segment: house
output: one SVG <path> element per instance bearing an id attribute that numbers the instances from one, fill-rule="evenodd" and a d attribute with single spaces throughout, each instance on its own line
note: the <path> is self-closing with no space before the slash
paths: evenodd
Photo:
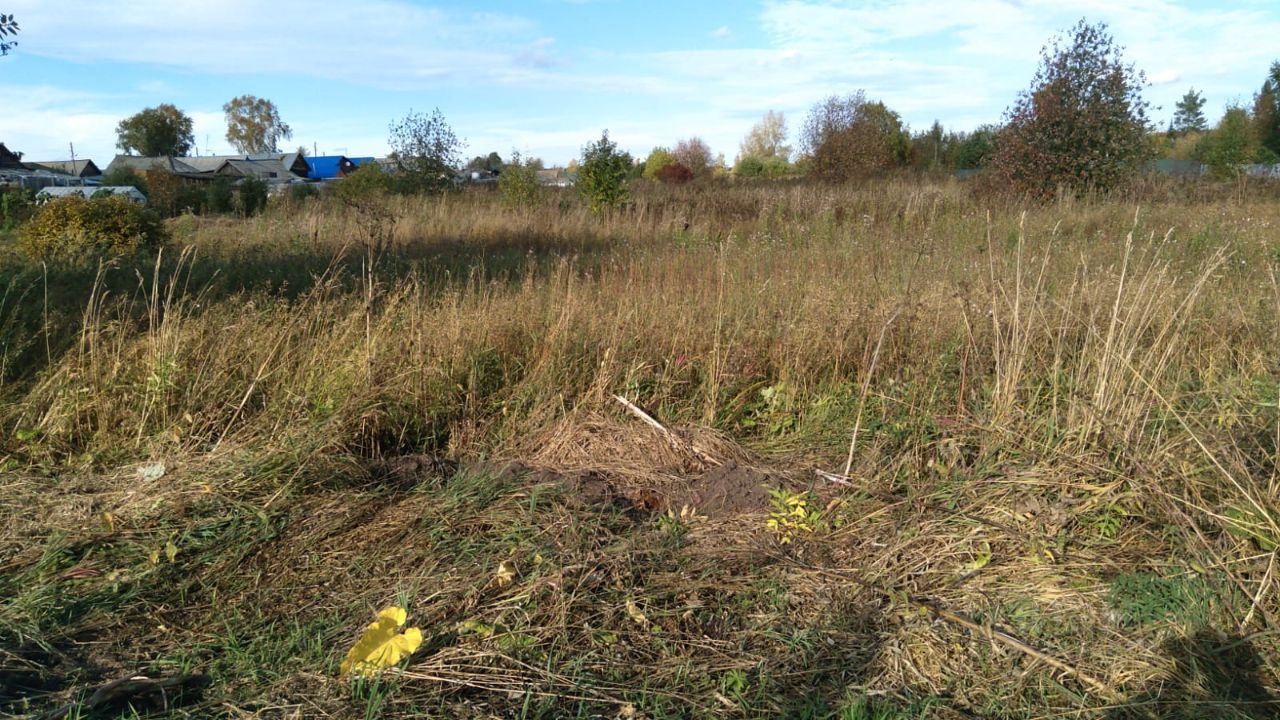
<path id="1" fill-rule="evenodd" d="M 78 196 L 86 198 L 98 197 L 104 194 L 109 195 L 122 195 L 136 203 L 145 206 L 147 202 L 147 197 L 134 186 L 107 186 L 93 187 L 79 186 L 77 187 L 47 187 L 39 191 L 36 195 L 36 201 L 40 203 L 51 199 L 72 196 Z"/>
<path id="2" fill-rule="evenodd" d="M 25 163 L 29 167 L 65 174 L 84 179 L 101 176 L 102 172 L 91 159 L 76 160 L 40 161 Z"/>
<path id="3" fill-rule="evenodd" d="M 200 172 L 237 178 L 252 177 L 269 182 L 290 181 L 307 177 L 309 168 L 303 156 L 297 153 L 268 153 L 267 154 L 221 155 L 182 158 L 182 162 Z"/>
<path id="4" fill-rule="evenodd" d="M 22 153 L 11 151 L 2 143 L 0 143 L 0 170 L 4 170 L 8 169 L 17 170 L 25 169 L 21 161 Z"/>
<path id="5" fill-rule="evenodd" d="M 56 171 L 21 161 L 22 153 L 11 151 L 0 142 L 0 186 L 15 186 L 35 190 L 47 187 L 83 185 L 84 181 L 75 175 Z"/>
<path id="6" fill-rule="evenodd" d="M 176 158 L 172 156 L 165 156 L 149 157 L 126 155 L 117 155 L 107 167 L 105 173 L 109 174 L 119 169 L 128 169 L 145 176 L 150 173 L 157 172 L 164 172 L 184 176 L 190 176 L 197 179 L 202 175 L 201 171 L 185 162 L 188 158 Z"/>
<path id="7" fill-rule="evenodd" d="M 355 170 L 357 166 L 352 160 L 344 156 L 322 156 L 306 157 L 305 161 L 308 167 L 307 178 L 317 180 L 330 180 L 344 177 Z"/>

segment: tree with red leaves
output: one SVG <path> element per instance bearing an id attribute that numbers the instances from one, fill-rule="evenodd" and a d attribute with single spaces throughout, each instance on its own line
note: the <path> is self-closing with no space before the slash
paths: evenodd
<path id="1" fill-rule="evenodd" d="M 997 189 L 1051 199 L 1061 186 L 1077 192 L 1093 189 L 1108 190 L 1116 187 L 1144 166 L 1154 153 L 1149 137 L 1148 104 L 1141 96 L 1146 76 L 1122 60 L 1121 51 L 1103 24 L 1091 25 L 1081 20 L 1066 39 L 1056 38 L 1043 48 L 1041 63 L 1030 89 L 1022 94 L 1006 116 L 1006 125 L 999 134 L 988 180 Z"/>

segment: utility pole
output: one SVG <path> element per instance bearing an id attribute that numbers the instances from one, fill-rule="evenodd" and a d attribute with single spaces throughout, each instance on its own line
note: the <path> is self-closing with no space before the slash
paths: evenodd
<path id="1" fill-rule="evenodd" d="M 80 178 L 79 174 L 76 169 L 75 158 L 74 143 L 69 141 L 69 146 L 71 163 L 71 167 L 72 173 L 75 177 Z M 83 179 L 77 184 L 83 185 Z"/>

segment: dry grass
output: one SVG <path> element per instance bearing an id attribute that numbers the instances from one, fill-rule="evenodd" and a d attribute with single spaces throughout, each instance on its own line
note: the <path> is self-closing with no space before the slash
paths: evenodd
<path id="1" fill-rule="evenodd" d="M 505 209 L 483 193 L 439 200 L 390 199 L 392 250 L 372 259 L 360 244 L 387 229 L 323 204 L 279 209 L 253 221 L 176 220 L 182 248 L 151 264 L 41 270 L 9 263 L 0 317 L 5 363 L 0 523 L 0 674 L 39 707 L 135 669 L 209 671 L 215 686 L 181 713 L 232 717 L 465 716 L 826 717 L 1275 716 L 1280 414 L 1280 310 L 1274 204 L 1246 198 L 1128 204 L 1120 199 L 1026 208 L 981 206 L 961 185 L 900 184 L 856 189 L 801 185 L 703 187 L 641 193 L 628 208 L 600 217 L 559 195 L 534 208 Z M 333 678 L 337 660 L 372 608 L 399 600 L 429 639 L 403 672 L 380 685 L 351 687 Z M 780 546 L 765 528 L 766 485 L 810 493 L 821 519 L 795 543 Z M 615 392 L 633 400 L 701 450 L 670 442 L 611 400 Z M 164 461 L 165 476 L 139 480 L 139 463 Z M 509 587 L 493 579 L 503 561 L 519 571 Z"/>

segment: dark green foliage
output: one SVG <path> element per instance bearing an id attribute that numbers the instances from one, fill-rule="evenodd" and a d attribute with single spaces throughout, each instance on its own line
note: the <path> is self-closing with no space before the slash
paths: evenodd
<path id="1" fill-rule="evenodd" d="M 102 175 L 99 180 L 101 186 L 133 186 L 145 195 L 150 197 L 150 187 L 146 180 L 139 174 L 129 167 L 118 167 Z"/>
<path id="2" fill-rule="evenodd" d="M 392 149 L 391 157 L 397 166 L 396 188 L 402 192 L 420 192 L 433 193 L 445 191 L 453 187 L 454 170 L 459 166 L 463 145 L 447 122 L 440 110 L 436 109 L 431 115 L 411 112 L 403 119 L 390 124 L 389 144 Z"/>
<path id="3" fill-rule="evenodd" d="M 46 202 L 21 229 L 19 244 L 23 253 L 36 260 L 67 260 L 97 253 L 121 254 L 143 249 L 157 249 L 167 241 L 168 235 L 159 217 L 153 212 L 120 195 L 90 199 L 73 196 Z"/>
<path id="4" fill-rule="evenodd" d="M 958 145 L 955 152 L 955 168 L 960 169 L 979 169 L 987 166 L 995 150 L 995 141 L 998 131 L 997 127 L 990 125 L 984 125 L 965 135 Z"/>
<path id="5" fill-rule="evenodd" d="M 267 204 L 268 190 L 266 183 L 258 178 L 247 178 L 240 182 L 239 191 L 239 208 L 242 215 L 249 218 L 265 209 Z"/>
<path id="6" fill-rule="evenodd" d="M 618 205 L 627 197 L 626 181 L 631 165 L 629 155 L 618 152 L 616 143 L 609 139 L 606 129 L 599 140 L 584 147 L 577 180 L 578 189 L 588 201 L 594 213 Z"/>
<path id="7" fill-rule="evenodd" d="M 206 208 L 209 213 L 224 214 L 232 212 L 234 208 L 234 187 L 229 177 L 217 177 L 208 187 L 206 193 Z"/>
<path id="8" fill-rule="evenodd" d="M 999 135 L 990 178 L 1002 190 L 1043 198 L 1052 198 L 1061 186 L 1076 191 L 1114 188 L 1137 172 L 1153 154 L 1148 132 L 1147 103 L 1141 96 L 1146 76 L 1122 60 L 1121 51 L 1103 24 L 1091 25 L 1082 20 L 1065 40 L 1057 37 L 1043 49 L 1040 66 L 1030 87 L 1007 113 L 1007 123 Z"/>
<path id="9" fill-rule="evenodd" d="M 308 183 L 295 183 L 289 186 L 288 196 L 291 202 L 296 203 L 301 203 L 318 196 L 319 192 L 314 184 Z"/>
<path id="10" fill-rule="evenodd" d="M 0 189 L 0 231 L 13 229 L 30 217 L 34 210 L 34 192 L 25 188 Z"/>
<path id="11" fill-rule="evenodd" d="M 185 156 L 195 145 L 192 119 L 172 104 L 162 104 L 152 108 L 147 108 L 121 121 L 117 127 L 117 147 L 127 154 L 135 154 L 148 157 L 163 156 Z"/>
<path id="12" fill-rule="evenodd" d="M 1253 111 L 1256 134 L 1261 145 L 1276 155 L 1280 155 L 1280 60 L 1272 63 L 1267 77 L 1255 98 Z"/>
<path id="13" fill-rule="evenodd" d="M 382 195 L 388 192 L 391 188 L 391 178 L 381 168 L 377 163 L 370 162 L 361 166 L 338 182 L 333 191 L 334 196 L 345 202 L 354 202 Z"/>
<path id="14" fill-rule="evenodd" d="M 476 156 L 467 164 L 466 169 L 475 171 L 479 170 L 488 171 L 502 171 L 506 166 L 500 155 L 496 152 L 492 152 L 487 156 Z"/>
<path id="15" fill-rule="evenodd" d="M 1111 583 L 1107 599 L 1110 606 L 1119 614 L 1122 623 L 1133 626 L 1143 626 L 1158 622 L 1169 622 L 1204 625 L 1210 620 L 1212 608 L 1213 590 L 1204 579 L 1193 575 L 1166 577 L 1144 572 L 1119 574 Z"/>

